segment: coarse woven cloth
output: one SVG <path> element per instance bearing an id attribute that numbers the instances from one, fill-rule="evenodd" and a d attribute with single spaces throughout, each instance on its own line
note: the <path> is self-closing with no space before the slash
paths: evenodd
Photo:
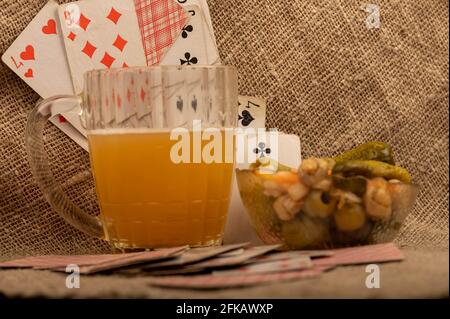
<path id="1" fill-rule="evenodd" d="M 448 116 L 448 60 L 449 56 L 448 19 L 448 2 L 444 0 L 416 1 L 376 1 L 381 13 L 381 29 L 368 29 L 364 22 L 369 13 L 361 9 L 362 1 L 306 1 L 208 0 L 222 61 L 239 69 L 239 94 L 264 97 L 268 103 L 267 126 L 301 136 L 303 156 L 331 156 L 370 140 L 383 140 L 393 146 L 399 164 L 407 168 L 420 186 L 419 197 L 396 241 L 400 246 L 417 249 L 430 247 L 448 249 Z M 109 251 L 109 246 L 103 241 L 89 237 L 70 226 L 50 208 L 32 177 L 24 145 L 24 132 L 27 115 L 40 97 L 2 63 L 0 64 L 0 259 L 39 254 L 79 254 Z M 45 134 L 46 148 L 56 178 L 75 203 L 93 214 L 98 212 L 88 154 L 52 125 L 48 125 Z M 4 52 L 46 2 L 42 0 L 1 0 L 0 5 L 0 53 Z"/>

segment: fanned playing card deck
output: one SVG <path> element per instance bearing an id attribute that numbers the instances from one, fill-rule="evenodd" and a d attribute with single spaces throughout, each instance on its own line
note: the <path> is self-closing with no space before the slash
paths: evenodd
<path id="1" fill-rule="evenodd" d="M 79 94 L 83 88 L 83 73 L 92 69 L 117 68 L 161 64 L 190 65 L 213 64 L 220 63 L 220 60 L 208 7 L 206 0 L 81 0 L 59 5 L 55 0 L 50 0 L 39 12 L 3 55 L 1 60 L 43 98 L 61 94 Z M 78 108 L 50 120 L 58 127 L 87 151 L 86 132 L 79 119 L 80 108 Z"/>
<path id="2" fill-rule="evenodd" d="M 176 287 L 202 289 L 222 288 L 253 285 L 286 280 L 295 280 L 309 278 L 317 276 L 336 267 L 356 264 L 379 263 L 393 261 L 400 261 L 404 259 L 402 252 L 392 243 L 318 251 L 277 251 L 280 245 L 250 246 L 246 243 L 239 244 L 199 248 L 190 248 L 186 246 L 123 254 L 90 255 L 76 256 L 43 256 L 29 257 L 0 263 L 0 268 L 32 268 L 38 270 L 48 270 L 64 272 L 67 265 L 74 264 L 78 266 L 81 274 L 93 274 L 101 272 L 115 273 L 130 276 L 143 276 L 150 284 L 165 287 Z"/>

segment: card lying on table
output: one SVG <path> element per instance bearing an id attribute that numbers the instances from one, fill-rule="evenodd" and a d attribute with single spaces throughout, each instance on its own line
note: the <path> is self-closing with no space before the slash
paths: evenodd
<path id="1" fill-rule="evenodd" d="M 190 249 L 186 246 L 149 251 L 121 254 L 66 256 L 40 256 L 23 258 L 6 262 L 0 263 L 0 268 L 32 268 L 38 270 L 48 270 L 65 272 L 68 265 L 78 265 L 81 274 L 93 274 L 106 271 L 124 275 L 145 276 L 144 280 L 148 280 L 149 284 L 158 286 L 203 289 L 221 288 L 256 285 L 275 281 L 303 279 L 313 277 L 341 265 L 376 263 L 401 260 L 405 257 L 395 245 L 391 243 L 336 249 L 321 251 L 275 251 L 280 245 L 252 246 L 248 247 L 246 242 L 240 244 Z"/>
<path id="2" fill-rule="evenodd" d="M 151 269 L 170 268 L 182 266 L 193 263 L 199 262 L 216 256 L 221 255 L 230 251 L 235 251 L 239 249 L 248 245 L 248 243 L 244 243 L 240 244 L 228 245 L 209 247 L 193 248 L 188 250 L 184 253 L 172 259 L 166 261 L 156 262 L 144 265 L 140 267 L 132 267 L 128 269 L 124 269 L 121 273 L 128 273 L 128 274 L 151 270 Z"/>
<path id="3" fill-rule="evenodd" d="M 180 247 L 170 248 L 146 252 L 140 252 L 124 254 L 85 255 L 61 256 L 44 256 L 28 257 L 11 261 L 0 263 L 0 268 L 31 268 L 45 270 L 65 271 L 66 266 L 70 264 L 74 264 L 80 267 L 80 273 L 87 274 L 110 269 L 117 268 L 132 264 L 154 261 L 168 258 L 187 249 L 187 246 L 182 246 Z"/>
<path id="4" fill-rule="evenodd" d="M 214 271 L 213 274 L 218 275 L 236 275 L 249 274 L 282 272 L 287 271 L 299 270 L 311 268 L 313 267 L 310 257 L 306 255 L 295 258 L 262 263 L 249 264 L 249 265 L 230 270 L 224 270 Z"/>
<path id="5" fill-rule="evenodd" d="M 345 248 L 335 249 L 331 250 L 332 254 L 331 256 L 313 260 L 314 266 L 343 265 L 365 264 L 368 263 L 377 262 L 400 261 L 404 259 L 404 254 L 392 243 L 386 243 L 380 244 L 362 246 Z"/>
<path id="6" fill-rule="evenodd" d="M 310 278 L 318 276 L 327 268 L 316 268 L 306 269 L 298 271 L 277 273 L 247 274 L 232 276 L 221 276 L 210 274 L 206 275 L 184 276 L 155 277 L 148 279 L 148 283 L 155 286 L 184 288 L 197 289 L 213 289 L 250 286 L 275 282 L 280 282 L 290 280 L 296 280 Z"/>

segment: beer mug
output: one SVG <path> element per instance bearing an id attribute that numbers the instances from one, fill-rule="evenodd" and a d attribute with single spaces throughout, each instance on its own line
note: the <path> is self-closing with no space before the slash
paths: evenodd
<path id="1" fill-rule="evenodd" d="M 89 71 L 84 76 L 84 91 L 78 96 L 55 96 L 38 103 L 29 116 L 26 129 L 26 149 L 33 174 L 48 203 L 69 223 L 85 233 L 105 239 L 118 249 L 170 247 L 180 245 L 203 246 L 221 244 L 229 201 L 234 163 L 234 141 L 233 132 L 237 118 L 237 72 L 233 66 L 157 66 Z M 100 211 L 98 218 L 83 211 L 70 200 L 53 177 L 43 146 L 43 128 L 51 116 L 76 107 L 81 107 L 80 120 L 87 132 L 91 164 Z"/>

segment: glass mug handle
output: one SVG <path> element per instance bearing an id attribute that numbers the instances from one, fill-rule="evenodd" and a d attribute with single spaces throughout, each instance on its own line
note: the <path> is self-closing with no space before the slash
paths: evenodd
<path id="1" fill-rule="evenodd" d="M 63 191 L 62 187 L 55 179 L 51 171 L 43 144 L 43 133 L 45 125 L 51 116 L 59 114 L 68 111 L 81 104 L 81 97 L 72 95 L 59 95 L 44 100 L 37 103 L 35 107 L 30 113 L 28 117 L 25 132 L 25 142 L 27 154 L 32 173 L 46 199 L 54 210 L 70 224 L 80 230 L 92 236 L 102 238 L 104 237 L 103 227 L 99 219 L 90 215 L 74 204 Z"/>

